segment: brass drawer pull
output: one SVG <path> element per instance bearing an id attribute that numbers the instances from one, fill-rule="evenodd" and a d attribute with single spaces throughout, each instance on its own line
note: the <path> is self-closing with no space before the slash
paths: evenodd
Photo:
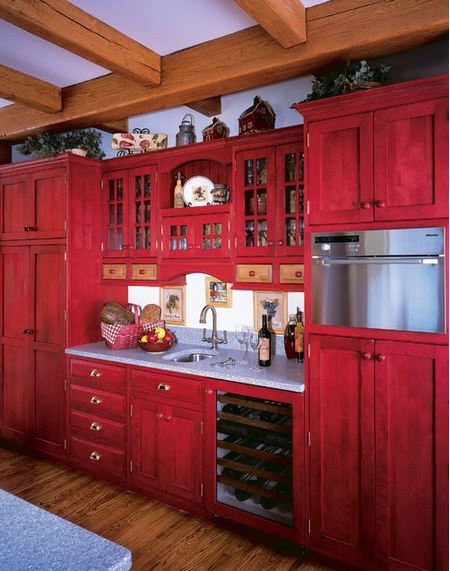
<path id="1" fill-rule="evenodd" d="M 96 369 L 92 369 L 90 373 L 90 377 L 94 377 L 97 378 L 101 376 L 103 374 Z"/>
<path id="2" fill-rule="evenodd" d="M 158 390 L 163 391 L 168 391 L 170 389 L 170 385 L 169 385 L 165 383 L 160 383 L 158 386 Z"/>
<path id="3" fill-rule="evenodd" d="M 102 430 L 102 426 L 96 422 L 92 422 L 92 424 L 90 426 L 90 430 L 95 431 L 100 431 Z"/>
<path id="4" fill-rule="evenodd" d="M 100 404 L 102 403 L 102 399 L 96 396 L 92 396 L 91 400 L 90 398 L 90 403 L 93 404 Z"/>
<path id="5" fill-rule="evenodd" d="M 95 461 L 99 461 L 101 458 L 102 457 L 101 454 L 95 451 L 93 451 L 90 455 L 90 459 Z"/>

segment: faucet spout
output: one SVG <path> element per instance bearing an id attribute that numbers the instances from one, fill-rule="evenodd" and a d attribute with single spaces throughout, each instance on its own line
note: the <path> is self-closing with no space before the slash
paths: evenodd
<path id="1" fill-rule="evenodd" d="M 206 335 L 206 329 L 203 330 L 203 341 L 211 343 L 211 349 L 217 349 L 217 345 L 221 343 L 227 343 L 226 331 L 223 339 L 218 338 L 217 325 L 217 314 L 216 310 L 213 306 L 209 305 L 205 305 L 202 309 L 200 315 L 199 322 L 205 325 L 208 310 L 211 310 L 212 314 L 212 326 L 211 337 L 207 338 Z"/>

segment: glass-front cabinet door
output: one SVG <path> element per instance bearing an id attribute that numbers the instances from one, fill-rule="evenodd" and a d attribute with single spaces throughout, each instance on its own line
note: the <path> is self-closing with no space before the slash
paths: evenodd
<path id="1" fill-rule="evenodd" d="M 277 146 L 277 228 L 276 247 L 277 255 L 287 256 L 292 255 L 303 255 L 304 235 L 304 152 L 298 143 Z"/>
<path id="2" fill-rule="evenodd" d="M 237 206 L 237 253 L 241 256 L 268 256 L 274 254 L 275 244 L 275 150 L 271 148 L 260 148 L 247 151 L 243 151 L 236 154 L 237 194 L 236 198 Z"/>
<path id="3" fill-rule="evenodd" d="M 118 171 L 106 174 L 103 180 L 104 205 L 103 228 L 103 256 L 108 257 L 141 256 L 156 255 L 157 239 L 155 224 L 156 207 L 155 203 L 156 191 L 156 168 L 152 165 L 137 169 Z"/>

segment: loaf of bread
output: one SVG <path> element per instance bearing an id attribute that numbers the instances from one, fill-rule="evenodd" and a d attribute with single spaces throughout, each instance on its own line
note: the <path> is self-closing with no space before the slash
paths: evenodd
<path id="1" fill-rule="evenodd" d="M 107 301 L 103 306 L 101 311 L 100 320 L 105 323 L 110 324 L 121 324 L 119 325 L 134 324 L 135 322 L 135 317 L 133 313 L 118 303 L 114 301 Z"/>
<path id="2" fill-rule="evenodd" d="M 156 321 L 160 320 L 161 314 L 161 306 L 154 304 L 147 304 L 142 311 L 139 319 L 142 324 L 148 323 L 152 323 Z"/>

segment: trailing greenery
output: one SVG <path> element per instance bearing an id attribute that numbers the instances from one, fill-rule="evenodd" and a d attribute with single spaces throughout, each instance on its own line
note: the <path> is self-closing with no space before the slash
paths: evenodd
<path id="1" fill-rule="evenodd" d="M 310 101 L 329 97 L 348 93 L 387 83 L 391 80 L 391 66 L 379 64 L 369 64 L 367 61 L 363 60 L 358 62 L 348 62 L 343 66 L 331 69 L 326 73 L 322 75 L 315 75 L 312 84 L 312 89 L 304 101 Z"/>
<path id="2" fill-rule="evenodd" d="M 87 157 L 95 159 L 102 159 L 105 155 L 101 148 L 102 134 L 94 129 L 87 129 L 85 130 L 76 130 L 63 133 L 40 133 L 34 136 L 29 137 L 25 140 L 24 144 L 18 147 L 19 152 L 24 155 L 32 155 L 37 158 L 46 158 L 55 156 L 63 152 L 67 152 L 73 149 L 78 148 L 87 151 Z"/>

